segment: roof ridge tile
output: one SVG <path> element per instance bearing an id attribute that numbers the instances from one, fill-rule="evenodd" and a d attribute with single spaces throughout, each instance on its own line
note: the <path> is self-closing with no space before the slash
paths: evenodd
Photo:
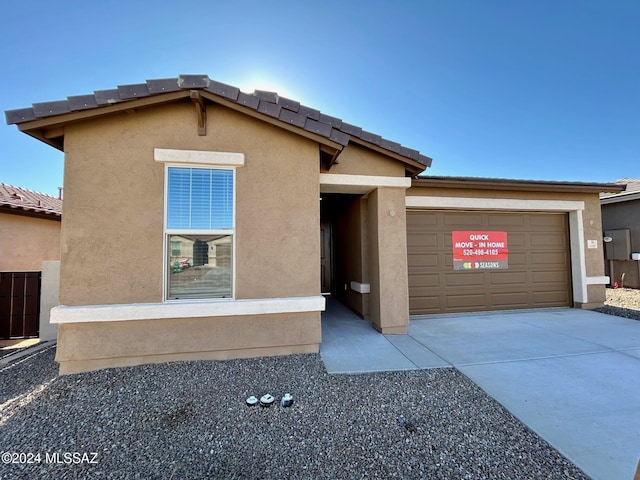
<path id="1" fill-rule="evenodd" d="M 211 81 L 207 74 L 180 74 L 177 82 L 179 87 L 183 89 L 202 88 L 207 88 L 211 85 Z"/>

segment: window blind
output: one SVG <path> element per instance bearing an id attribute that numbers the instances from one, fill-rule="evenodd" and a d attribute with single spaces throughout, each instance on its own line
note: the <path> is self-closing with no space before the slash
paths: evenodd
<path id="1" fill-rule="evenodd" d="M 233 171 L 225 169 L 168 167 L 167 217 L 167 229 L 180 230 L 233 230 Z"/>

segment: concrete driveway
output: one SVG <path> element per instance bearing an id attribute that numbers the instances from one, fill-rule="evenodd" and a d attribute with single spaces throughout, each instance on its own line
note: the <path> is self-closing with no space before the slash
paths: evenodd
<path id="1" fill-rule="evenodd" d="M 523 422 L 594 479 L 632 479 L 640 456 L 640 322 L 579 309 L 557 309 L 460 315 L 443 315 L 412 318 L 407 335 L 381 335 L 339 303 L 330 301 L 323 317 L 323 338 L 321 354 L 327 370 L 332 373 L 354 373 L 453 366 L 462 372 Z"/>

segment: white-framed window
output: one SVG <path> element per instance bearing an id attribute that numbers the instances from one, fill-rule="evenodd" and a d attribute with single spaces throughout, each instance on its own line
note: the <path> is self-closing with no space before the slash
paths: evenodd
<path id="1" fill-rule="evenodd" d="M 165 238 L 165 263 L 166 267 L 165 298 L 169 300 L 188 299 L 233 298 L 233 285 L 234 205 L 235 169 L 225 168 L 193 166 L 166 166 Z"/>

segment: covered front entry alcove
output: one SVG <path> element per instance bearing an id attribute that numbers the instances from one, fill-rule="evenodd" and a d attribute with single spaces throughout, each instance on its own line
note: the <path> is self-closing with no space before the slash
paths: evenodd
<path id="1" fill-rule="evenodd" d="M 321 195 L 320 233 L 321 249 L 321 289 L 323 295 L 327 295 L 339 300 L 363 318 L 369 319 L 369 296 L 370 288 L 368 262 L 367 197 L 359 194 L 344 194 L 326 193 Z"/>
<path id="2" fill-rule="evenodd" d="M 338 299 L 362 318 L 370 320 L 374 328 L 383 333 L 405 333 L 408 323 L 408 288 L 406 242 L 405 190 L 410 183 L 403 178 L 394 179 L 389 186 L 346 177 L 357 177 L 346 175 L 321 175 L 320 237 L 321 241 L 321 276 L 322 292 Z M 333 177 L 340 177 L 340 181 L 354 183 L 340 184 Z"/>

